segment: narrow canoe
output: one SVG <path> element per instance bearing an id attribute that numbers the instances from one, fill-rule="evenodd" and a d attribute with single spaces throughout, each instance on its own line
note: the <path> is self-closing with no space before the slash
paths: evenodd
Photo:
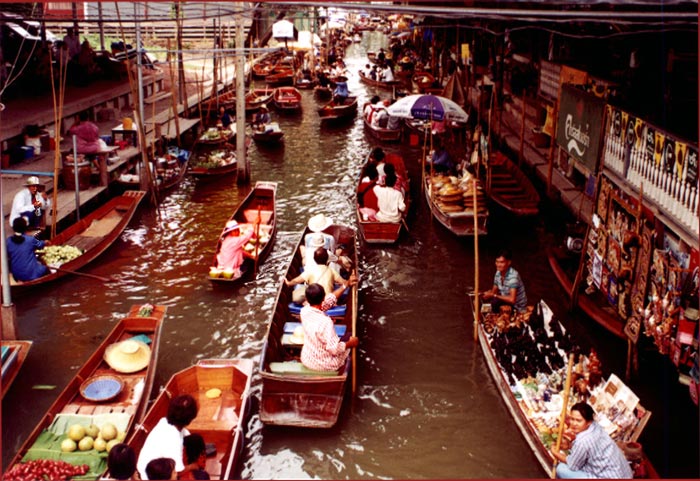
<path id="1" fill-rule="evenodd" d="M 301 102 L 302 96 L 300 91 L 293 87 L 277 87 L 273 95 L 273 105 L 282 113 L 297 113 L 301 111 Z"/>
<path id="2" fill-rule="evenodd" d="M 212 479 L 237 479 L 237 471 L 244 445 L 246 419 L 249 409 L 250 386 L 254 362 L 247 359 L 205 359 L 198 361 L 195 365 L 174 374 L 170 379 L 151 406 L 146 415 L 127 442 L 136 453 L 140 452 L 149 433 L 162 417 L 166 417 L 170 400 L 178 395 L 191 394 L 197 402 L 198 412 L 197 416 L 187 428 L 190 433 L 200 434 L 206 443 L 215 444 L 215 455 L 207 457 L 205 469 Z M 212 393 L 214 389 L 221 391 L 219 396 L 207 396 L 207 392 Z"/>
<path id="3" fill-rule="evenodd" d="M 73 271 L 77 271 L 92 261 L 109 248 L 125 229 L 146 192 L 142 191 L 126 191 L 121 195 L 113 198 L 103 205 L 51 239 L 51 244 L 57 246 L 75 246 L 84 252 L 76 258 L 59 266 L 60 270 L 52 270 L 49 274 L 30 281 L 21 282 L 11 279 L 10 285 L 14 291 L 18 291 L 49 282 L 64 276 Z"/>
<path id="4" fill-rule="evenodd" d="M 32 341 L 25 341 L 1 340 L 2 355 L 1 390 L 1 397 L 4 397 L 19 371 L 25 360 L 32 345 Z"/>
<path id="5" fill-rule="evenodd" d="M 87 426 L 94 424 L 100 428 L 109 421 L 127 436 L 135 425 L 143 419 L 147 409 L 147 404 L 154 382 L 162 324 L 168 307 L 160 305 L 134 305 L 125 318 L 121 319 L 78 371 L 51 406 L 22 446 L 8 467 L 24 461 L 39 459 L 59 459 L 76 465 L 87 464 L 91 470 L 82 479 L 98 479 L 107 469 L 105 455 L 94 450 L 63 453 L 60 448 L 61 441 L 66 438 L 65 433 L 69 426 L 76 424 Z M 131 339 L 148 344 L 150 352 L 147 366 L 139 371 L 128 373 L 119 372 L 111 368 L 104 359 L 107 348 L 112 344 Z M 91 379 L 113 383 L 122 383 L 114 398 L 96 402 L 84 397 L 83 390 Z"/>
<path id="6" fill-rule="evenodd" d="M 515 423 L 547 476 L 552 478 L 555 461 L 546 442 L 552 442 L 551 434 L 557 432 L 561 405 L 556 409 L 548 409 L 548 403 L 538 403 L 537 409 L 533 409 L 527 386 L 520 380 L 515 381 L 513 376 L 498 360 L 497 348 L 502 350 L 505 336 L 485 320 L 485 309 L 481 308 L 479 313 L 475 312 L 474 295 L 469 294 L 473 318 L 478 319 L 477 326 L 479 343 L 489 371 L 504 402 Z M 617 442 L 636 442 L 652 414 L 638 403 L 633 407 L 634 424 L 625 429 L 620 429 L 612 435 Z M 561 332 L 566 332 L 558 320 L 554 319 L 551 309 L 541 300 L 540 305 L 544 322 L 544 334 L 551 339 L 553 322 L 558 325 Z M 644 469 L 648 477 L 659 477 L 650 462 L 644 457 Z M 566 376 L 566 359 L 568 355 L 564 350 L 558 348 L 564 367 L 560 369 L 562 382 Z M 539 335 L 529 326 L 524 329 L 525 335 Z M 546 363 L 551 366 L 551 354 L 547 354 Z M 606 390 L 605 385 L 601 384 L 598 389 Z M 542 342 L 539 336 L 537 343 Z M 498 337 L 498 343 L 493 341 Z M 614 375 L 610 378 L 618 379 Z"/>
<path id="7" fill-rule="evenodd" d="M 282 141 L 284 136 L 284 132 L 280 128 L 278 122 L 272 122 L 265 125 L 265 129 L 262 131 L 256 130 L 254 129 L 252 133 L 252 138 L 254 142 L 259 143 L 273 145 L 278 144 Z"/>
<path id="8" fill-rule="evenodd" d="M 394 129 L 384 128 L 377 126 L 373 126 L 363 113 L 363 120 L 366 133 L 367 132 L 374 138 L 379 141 L 387 143 L 392 142 L 397 142 L 401 140 L 402 134 L 402 129 L 400 128 Z"/>
<path id="9" fill-rule="evenodd" d="M 431 195 L 431 181 L 429 175 L 426 174 L 424 191 L 427 202 L 432 214 L 440 223 L 457 236 L 473 236 L 475 233 L 473 201 L 471 195 L 463 200 L 464 207 L 458 209 L 449 207 L 445 204 L 441 202 L 438 195 Z M 477 235 L 485 235 L 488 233 L 487 224 L 489 214 L 486 203 L 486 199 L 480 184 L 477 191 L 477 226 L 476 231 Z"/>
<path id="10" fill-rule="evenodd" d="M 400 81 L 396 80 L 392 81 L 383 81 L 375 80 L 365 75 L 361 69 L 359 72 L 360 81 L 368 85 L 379 88 L 387 90 L 391 90 L 398 89 L 402 85 Z"/>
<path id="11" fill-rule="evenodd" d="M 406 205 L 406 209 L 400 222 L 384 222 L 364 220 L 360 211 L 359 194 L 359 190 L 363 170 L 362 168 L 356 191 L 357 195 L 357 218 L 360 232 L 366 243 L 373 244 L 393 244 L 399 239 L 402 228 L 406 228 L 406 219 L 410 204 L 410 190 L 406 189 L 406 195 L 404 201 Z M 397 175 L 404 179 L 408 182 L 409 178 L 405 166 L 403 159 L 399 154 L 387 153 L 384 159 L 386 163 L 394 164 Z"/>
<path id="12" fill-rule="evenodd" d="M 348 96 L 342 104 L 335 104 L 333 101 L 321 107 L 317 110 L 322 123 L 327 122 L 338 122 L 348 120 L 354 118 L 357 112 L 357 97 L 353 96 Z"/>
<path id="13" fill-rule="evenodd" d="M 264 424 L 320 428 L 330 428 L 337 422 L 350 375 L 352 356 L 348 356 L 347 363 L 336 372 L 311 371 L 303 367 L 298 360 L 300 348 L 288 341 L 294 330 L 294 323 L 299 323 L 299 316 L 291 313 L 298 310 L 292 302 L 292 289 L 281 282 L 262 351 L 260 365 L 262 384 L 260 419 Z M 350 331 L 354 328 L 357 317 L 357 284 L 347 297 L 347 305 L 334 307 L 329 313 L 335 320 L 336 330 Z M 333 225 L 323 232 L 333 235 L 337 246 L 343 244 L 346 248 L 346 255 L 357 265 L 356 232 L 347 226 Z M 300 247 L 304 242 L 304 238 L 310 231 L 306 227 L 293 254 L 285 275 L 286 279 L 293 279 L 301 273 L 302 263 Z"/>
<path id="14" fill-rule="evenodd" d="M 285 86 L 294 86 L 294 71 L 290 69 L 284 69 L 267 75 L 265 78 L 266 85 L 273 88 Z"/>
<path id="15" fill-rule="evenodd" d="M 520 216 L 538 215 L 540 197 L 530 179 L 519 169 L 517 165 L 500 152 L 495 152 L 490 160 L 488 176 L 487 189 L 490 199 L 513 214 Z"/>
<path id="16" fill-rule="evenodd" d="M 225 284 L 235 283 L 247 277 L 255 276 L 257 267 L 265 260 L 271 250 L 274 243 L 276 232 L 276 217 L 275 198 L 277 183 L 273 182 L 264 182 L 258 181 L 242 202 L 236 209 L 227 222 L 234 220 L 240 225 L 241 232 L 245 231 L 250 225 L 261 239 L 268 239 L 262 244 L 250 242 L 244 247 L 244 260 L 240 270 L 240 275 L 234 275 L 230 278 L 224 277 L 224 273 L 217 271 L 217 260 L 225 234 L 225 228 L 220 235 L 208 277 L 212 282 Z M 258 237 L 254 235 L 254 240 Z"/>
<path id="17" fill-rule="evenodd" d="M 314 93 L 315 97 L 319 100 L 329 100 L 332 98 L 333 92 L 332 88 L 328 86 L 322 86 L 318 85 L 314 87 Z"/>

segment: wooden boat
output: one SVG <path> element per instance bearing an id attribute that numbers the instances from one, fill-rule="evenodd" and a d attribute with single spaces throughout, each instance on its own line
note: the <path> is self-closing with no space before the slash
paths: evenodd
<path id="1" fill-rule="evenodd" d="M 0 342 L 2 363 L 1 378 L 1 397 L 4 397 L 19 371 L 25 360 L 32 345 L 32 341 L 25 341 L 3 340 Z"/>
<path id="2" fill-rule="evenodd" d="M 79 479 L 98 479 L 106 470 L 106 456 L 94 450 L 69 452 L 61 452 L 60 445 L 69 426 L 76 424 L 87 426 L 94 424 L 101 428 L 106 423 L 111 423 L 127 437 L 135 425 L 144 417 L 154 381 L 161 329 L 167 307 L 160 305 L 134 305 L 126 317 L 120 320 L 75 375 L 51 406 L 22 446 L 8 467 L 24 461 L 39 459 L 59 459 L 75 465 L 87 464 L 90 471 Z M 148 345 L 150 352 L 147 366 L 138 371 L 129 373 L 119 372 L 111 368 L 104 358 L 109 346 L 127 340 L 134 340 Z M 101 382 L 119 386 L 113 391 L 88 389 L 88 385 Z M 98 395 L 105 400 L 97 401 Z"/>
<path id="3" fill-rule="evenodd" d="M 254 142 L 261 144 L 276 145 L 283 141 L 284 132 L 280 128 L 278 122 L 272 122 L 265 125 L 263 130 L 259 130 L 253 129 L 252 138 Z"/>
<path id="4" fill-rule="evenodd" d="M 479 343 L 489 371 L 504 402 L 514 421 L 546 475 L 552 478 L 555 465 L 548 444 L 554 441 L 553 434 L 557 432 L 559 418 L 561 410 L 561 404 L 550 409 L 555 403 L 553 398 L 551 404 L 540 402 L 537 410 L 532 408 L 531 393 L 537 389 L 532 390 L 506 366 L 501 365 L 494 340 L 499 335 L 501 350 L 505 336 L 486 318 L 490 312 L 490 305 L 481 306 L 479 313 L 475 312 L 474 294 L 469 294 L 473 317 L 478 320 L 477 327 Z M 641 434 L 652 413 L 638 403 L 633 407 L 634 423 L 626 428 L 621 428 L 614 433 L 613 438 L 618 442 L 635 442 Z M 553 327 L 566 335 L 566 331 L 557 320 L 553 318 L 553 314 L 544 301 L 540 301 L 539 309 L 541 309 L 544 327 L 540 328 L 546 337 L 553 338 Z M 621 381 L 613 374 L 608 382 L 591 387 L 595 396 L 596 392 L 607 391 L 614 397 L 614 391 L 607 386 L 621 386 Z M 566 352 L 557 348 L 563 359 L 559 363 L 565 367 L 557 369 L 552 364 L 551 354 L 547 355 L 546 363 L 554 371 L 559 372 L 562 380 L 566 377 Z M 658 477 L 649 459 L 643 458 L 644 470 L 649 477 Z M 527 322 L 524 329 L 525 336 L 536 334 L 535 327 L 531 326 Z M 538 344 L 543 339 L 538 336 Z"/>
<path id="5" fill-rule="evenodd" d="M 268 74 L 265 78 L 265 82 L 267 86 L 273 88 L 285 86 L 294 86 L 294 71 L 291 69 L 282 69 L 280 70 L 276 70 L 272 73 Z"/>
<path id="6" fill-rule="evenodd" d="M 439 95 L 443 92 L 443 87 L 433 87 L 435 83 L 435 79 L 433 75 L 428 72 L 422 71 L 413 73 L 411 80 L 415 84 L 417 89 L 419 93 L 430 93 Z"/>
<path id="7" fill-rule="evenodd" d="M 330 100 L 333 95 L 333 89 L 329 86 L 324 86 L 318 85 L 314 87 L 314 93 L 315 97 L 319 100 Z"/>
<path id="8" fill-rule="evenodd" d="M 268 88 L 262 89 L 252 89 L 245 95 L 245 110 L 246 114 L 250 114 L 259 110 L 262 105 L 267 105 L 272 100 L 274 89 Z"/>
<path id="9" fill-rule="evenodd" d="M 195 144 L 195 149 L 212 149 L 221 148 L 224 144 L 235 142 L 235 131 L 231 128 L 224 129 L 217 127 L 210 127 L 200 135 Z"/>
<path id="10" fill-rule="evenodd" d="M 457 236 L 467 236 L 487 234 L 488 211 L 486 198 L 480 183 L 477 192 L 477 212 L 475 213 L 473 207 L 473 202 L 471 194 L 466 197 L 460 193 L 462 205 L 449 205 L 447 198 L 442 198 L 439 192 L 438 183 L 443 181 L 439 176 L 433 176 L 432 183 L 430 176 L 426 173 L 424 181 L 424 190 L 427 202 L 432 214 L 440 223 Z M 477 218 L 477 227 L 475 231 L 474 220 L 475 214 Z M 431 187 L 435 185 L 435 190 Z"/>
<path id="11" fill-rule="evenodd" d="M 168 154 L 157 159 L 155 170 L 152 175 L 155 175 L 155 189 L 161 196 L 181 183 L 187 172 L 189 162 L 190 152 L 188 152 L 180 158 L 176 155 Z M 116 181 L 125 188 L 138 189 L 141 184 L 139 174 L 122 174 Z"/>
<path id="12" fill-rule="evenodd" d="M 396 142 L 400 141 L 402 134 L 402 128 L 393 129 L 385 128 L 378 126 L 373 126 L 364 113 L 364 108 L 363 110 L 363 120 L 366 133 L 367 131 L 374 138 L 379 141 L 385 143 Z"/>
<path id="13" fill-rule="evenodd" d="M 577 296 L 577 306 L 592 319 L 614 335 L 622 339 L 628 339 L 624 331 L 625 321 L 618 316 L 617 312 L 609 303 L 598 290 L 588 295 L 582 287 Z M 560 246 L 547 248 L 548 261 L 553 272 L 569 298 L 572 296 L 573 282 L 580 259 L 580 254 L 573 254 L 568 252 L 565 247 Z"/>
<path id="14" fill-rule="evenodd" d="M 495 152 L 491 157 L 488 167 L 487 193 L 494 202 L 515 215 L 524 216 L 537 215 L 539 211 L 538 205 L 540 200 L 539 194 L 530 180 L 513 162 L 500 152 Z"/>
<path id="15" fill-rule="evenodd" d="M 402 228 L 406 228 L 406 219 L 410 205 L 410 189 L 406 189 L 406 195 L 404 201 L 406 205 L 406 209 L 400 222 L 384 222 L 364 220 L 360 212 L 359 193 L 359 188 L 364 168 L 361 172 L 356 191 L 358 197 L 357 206 L 357 218 L 360 232 L 366 243 L 373 244 L 391 244 L 396 242 L 400 235 Z M 386 153 L 384 162 L 394 164 L 397 175 L 407 181 L 409 179 L 403 159 L 400 155 L 391 153 Z"/>
<path id="16" fill-rule="evenodd" d="M 294 80 L 294 87 L 301 90 L 310 90 L 315 88 L 316 84 L 315 80 L 311 80 L 304 78 L 300 79 L 296 78 Z"/>
<path id="17" fill-rule="evenodd" d="M 125 229 L 146 192 L 142 191 L 126 191 L 121 195 L 113 198 L 103 205 L 51 239 L 51 244 L 55 246 L 74 246 L 82 251 L 81 255 L 59 266 L 58 270 L 52 269 L 49 274 L 30 281 L 17 281 L 11 278 L 10 283 L 13 290 L 22 290 L 49 282 L 64 276 L 73 271 L 77 271 L 95 259 L 112 245 Z"/>
<path id="18" fill-rule="evenodd" d="M 196 178 L 211 178 L 236 173 L 238 168 L 235 150 L 230 147 L 212 151 L 196 152 L 193 160 L 190 164 L 189 173 Z"/>
<path id="19" fill-rule="evenodd" d="M 264 424 L 304 427 L 331 428 L 337 421 L 347 386 L 353 356 L 349 356 L 344 366 L 336 372 L 310 371 L 297 360 L 300 352 L 299 346 L 291 343 L 289 338 L 299 321 L 297 313 L 301 306 L 291 303 L 293 289 L 282 282 L 279 288 L 275 305 L 262 350 L 260 365 L 260 372 L 262 379 L 262 390 L 260 406 L 260 418 Z M 357 316 L 357 285 L 354 285 L 347 297 L 346 305 L 334 307 L 327 313 L 334 318 L 337 332 L 353 329 Z M 323 232 L 334 236 L 336 245 L 346 245 L 346 255 L 357 265 L 356 232 L 347 226 L 332 225 Z M 307 226 L 303 233 L 286 271 L 285 278 L 290 279 L 297 277 L 301 271 L 302 259 L 299 247 L 304 244 L 304 237 L 310 232 Z"/>
<path id="20" fill-rule="evenodd" d="M 127 442 L 136 453 L 140 452 L 149 433 L 161 419 L 167 416 L 170 400 L 178 395 L 191 394 L 197 402 L 198 412 L 197 416 L 186 429 L 191 433 L 201 435 L 206 443 L 212 443 L 215 447 L 215 455 L 207 457 L 205 469 L 212 479 L 237 479 L 237 470 L 243 451 L 246 422 L 249 406 L 250 387 L 254 363 L 248 359 L 206 359 L 198 361 L 195 365 L 174 374 L 167 383 Z M 214 389 L 220 390 L 220 395 L 213 397 L 206 395 Z"/>
<path id="21" fill-rule="evenodd" d="M 342 104 L 337 104 L 333 101 L 321 107 L 317 110 L 322 123 L 327 122 L 339 122 L 348 120 L 354 118 L 357 112 L 357 96 L 348 96 Z"/>
<path id="22" fill-rule="evenodd" d="M 273 103 L 279 112 L 284 113 L 296 113 L 301 112 L 301 104 L 302 96 L 300 91 L 293 87 L 279 87 L 275 89 L 273 96 Z"/>
<path id="23" fill-rule="evenodd" d="M 391 81 L 385 81 L 375 80 L 365 75 L 361 69 L 358 73 L 359 73 L 360 81 L 366 84 L 374 87 L 383 89 L 388 90 L 392 90 L 399 89 L 401 85 L 401 82 L 397 80 Z"/>
<path id="24" fill-rule="evenodd" d="M 277 183 L 273 182 L 262 182 L 258 181 L 227 221 L 236 221 L 239 225 L 242 233 L 249 227 L 253 227 L 255 233 L 254 237 L 244 248 L 244 260 L 238 275 L 234 274 L 228 278 L 226 272 L 217 269 L 217 259 L 226 231 L 224 227 L 217 243 L 216 250 L 208 276 L 211 281 L 218 283 L 234 283 L 250 275 L 255 276 L 257 267 L 265 260 L 272 248 L 276 233 L 276 217 L 275 198 Z M 260 242 L 252 242 L 257 238 Z"/>

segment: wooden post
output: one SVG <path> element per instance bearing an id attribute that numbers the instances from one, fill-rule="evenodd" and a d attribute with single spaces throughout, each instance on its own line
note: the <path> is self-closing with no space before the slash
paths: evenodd
<path id="1" fill-rule="evenodd" d="M 172 59 L 168 60 L 170 79 L 171 103 L 171 107 L 173 114 L 175 125 L 177 143 L 179 147 L 181 144 L 179 118 L 179 114 L 177 106 L 178 104 L 175 93 L 175 76 Z M 169 53 L 170 51 L 170 40 L 168 37 L 167 42 L 167 47 Z M 154 129 L 156 127 L 154 122 Z"/>
<path id="2" fill-rule="evenodd" d="M 520 142 L 518 158 L 518 166 L 520 167 L 522 166 L 524 145 L 524 140 L 526 120 L 527 110 L 527 103 L 526 90 L 524 88 L 522 98 L 522 115 L 520 137 Z"/>
<path id="3" fill-rule="evenodd" d="M 552 190 L 552 179 L 553 175 L 554 155 L 554 151 L 556 143 L 557 125 L 556 119 L 558 112 L 559 99 L 557 97 L 553 111 L 553 120 L 552 135 L 550 139 L 550 145 L 548 157 L 549 161 L 547 175 L 547 194 L 551 196 Z"/>
<path id="4" fill-rule="evenodd" d="M 574 361 L 574 355 L 570 353 L 567 368 L 567 373 L 563 398 L 562 408 L 560 413 L 558 434 L 556 442 L 556 450 L 558 451 L 561 446 L 561 440 L 563 435 L 566 416 L 568 408 L 568 404 L 571 387 L 572 370 Z M 553 464 L 551 476 L 552 478 L 556 478 L 556 468 L 557 460 L 555 459 Z"/>
<path id="5" fill-rule="evenodd" d="M 478 180 L 475 176 L 474 181 L 473 195 L 474 227 L 474 232 L 473 236 L 474 240 L 474 266 L 475 272 L 474 287 L 475 295 L 474 330 L 474 339 L 476 342 L 478 335 L 478 320 L 480 315 L 479 296 L 479 251 L 478 244 L 479 240 L 478 229 L 478 211 L 477 192 Z"/>

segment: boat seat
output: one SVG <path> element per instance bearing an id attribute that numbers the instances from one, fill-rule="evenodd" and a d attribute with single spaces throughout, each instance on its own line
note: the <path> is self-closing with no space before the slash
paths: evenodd
<path id="1" fill-rule="evenodd" d="M 294 375 L 323 376 L 334 376 L 338 375 L 338 371 L 319 371 L 308 369 L 300 361 L 287 361 L 285 362 L 270 362 L 269 368 L 272 373 L 276 374 L 287 375 L 285 374 Z"/>
<path id="2" fill-rule="evenodd" d="M 324 312 L 330 317 L 344 317 L 346 313 L 346 305 L 340 305 L 332 308 Z M 290 314 L 298 316 L 303 306 L 303 305 L 290 302 L 289 306 Z"/>
<path id="3" fill-rule="evenodd" d="M 285 322 L 283 329 L 285 334 L 292 334 L 297 328 L 301 326 L 301 322 Z M 347 325 L 339 324 L 334 326 L 337 336 L 341 337 L 346 333 Z"/>
<path id="4" fill-rule="evenodd" d="M 242 211 L 247 223 L 256 223 L 258 216 L 258 209 L 247 209 Z M 260 213 L 261 222 L 265 224 L 269 224 L 273 214 L 273 211 L 269 210 L 261 210 Z"/>

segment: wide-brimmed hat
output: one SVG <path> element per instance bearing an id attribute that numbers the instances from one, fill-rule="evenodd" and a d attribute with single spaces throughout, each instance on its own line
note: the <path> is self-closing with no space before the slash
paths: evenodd
<path id="1" fill-rule="evenodd" d="M 105 350 L 104 359 L 110 367 L 116 371 L 123 373 L 131 373 L 139 371 L 145 368 L 149 363 L 151 355 L 151 350 L 149 346 L 143 342 L 131 339 L 115 343 L 108 346 Z"/>
<path id="2" fill-rule="evenodd" d="M 343 75 L 340 75 L 335 77 L 335 81 L 340 82 L 347 82 L 348 78 L 347 77 Z"/>
<path id="3" fill-rule="evenodd" d="M 235 230 L 239 230 L 240 226 L 237 221 L 233 220 L 229 220 L 226 224 L 224 229 L 222 235 L 225 235 Z"/>
<path id="4" fill-rule="evenodd" d="M 308 224 L 308 228 L 313 232 L 320 232 L 324 230 L 330 226 L 333 222 L 331 218 L 327 217 L 323 214 L 317 214 L 309 219 Z"/>
<path id="5" fill-rule="evenodd" d="M 294 331 L 290 337 L 290 342 L 294 344 L 304 344 L 304 331 L 302 326 L 297 326 Z"/>
<path id="6" fill-rule="evenodd" d="M 268 109 L 267 105 L 263 104 L 260 107 L 261 110 L 268 110 Z"/>
<path id="7" fill-rule="evenodd" d="M 313 233 L 310 238 L 309 245 L 310 247 L 315 249 L 321 247 L 325 246 L 325 238 L 323 234 L 321 233 Z"/>
<path id="8" fill-rule="evenodd" d="M 24 185 L 27 186 L 39 186 L 40 184 L 39 178 L 36 176 L 30 176 L 27 180 Z"/>
<path id="9" fill-rule="evenodd" d="M 698 321 L 699 317 L 699 313 L 698 309 L 694 308 L 686 308 L 684 312 L 684 316 L 687 320 L 694 321 Z"/>

